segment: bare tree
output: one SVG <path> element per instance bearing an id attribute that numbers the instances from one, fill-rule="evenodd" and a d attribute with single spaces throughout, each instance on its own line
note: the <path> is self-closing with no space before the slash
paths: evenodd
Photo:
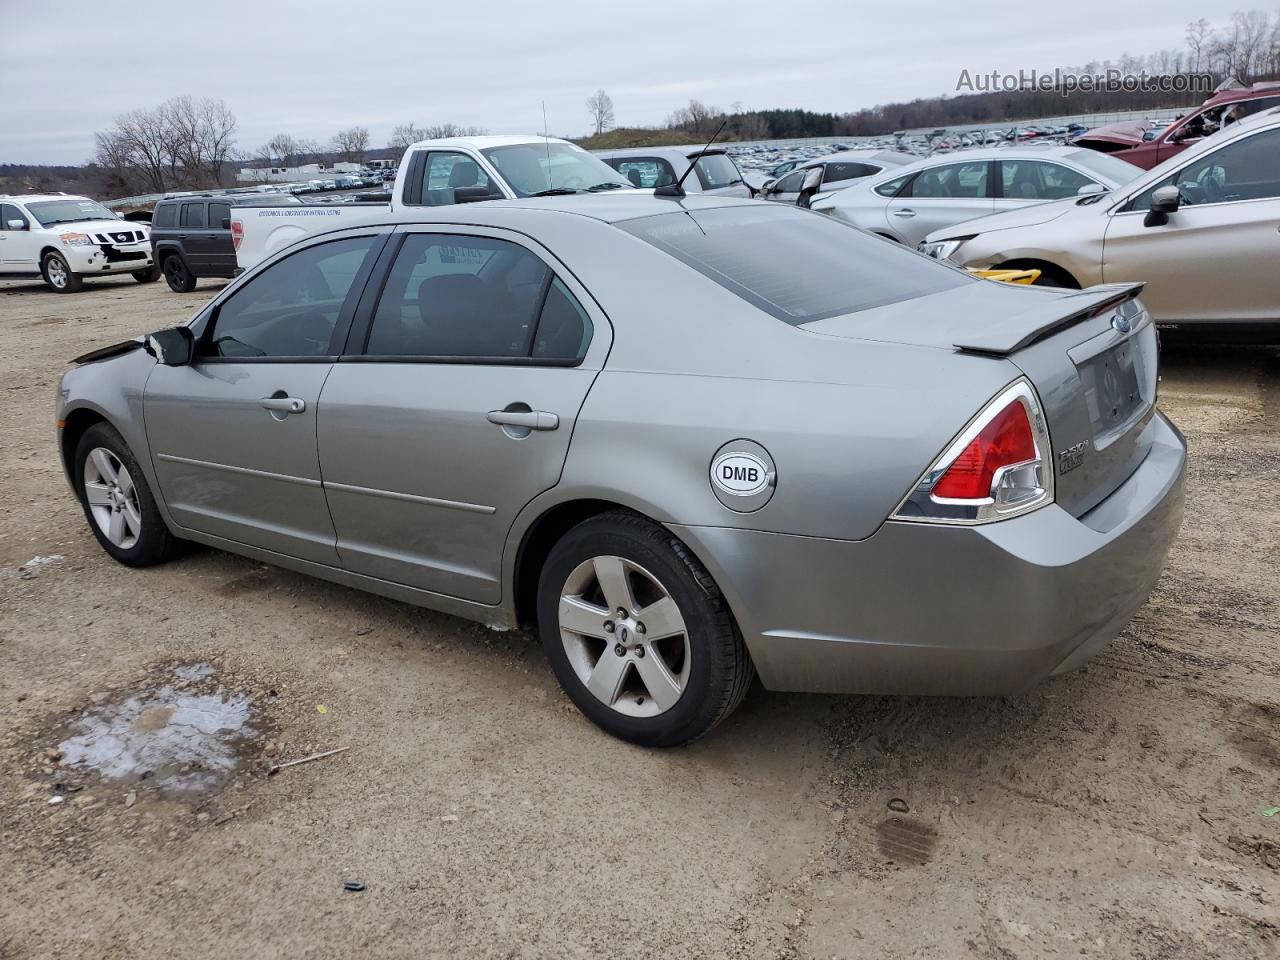
<path id="1" fill-rule="evenodd" d="M 602 87 L 587 99 L 586 105 L 593 122 L 596 136 L 615 126 L 615 118 L 612 100 Z"/>
<path id="2" fill-rule="evenodd" d="M 686 107 L 679 109 L 668 117 L 668 126 L 674 129 L 682 129 L 696 135 L 709 135 L 714 131 L 715 127 L 723 116 L 723 112 L 718 108 L 710 107 L 695 99 L 691 99 Z"/>
<path id="3" fill-rule="evenodd" d="M 112 129 L 95 133 L 95 160 L 113 185 L 122 188 L 162 192 L 176 188 L 220 185 L 224 165 L 232 155 L 237 124 L 234 115 L 222 100 L 175 97 L 152 109 L 139 109 L 117 116 Z"/>
<path id="4" fill-rule="evenodd" d="M 486 128 L 476 127 L 466 127 L 451 123 L 445 123 L 428 127 L 423 130 L 421 139 L 442 139 L 458 137 L 484 136 L 487 132 Z"/>
<path id="5" fill-rule="evenodd" d="M 426 131 L 411 122 L 395 127 L 387 145 L 392 148 L 403 150 L 412 144 L 427 138 Z"/>
<path id="6" fill-rule="evenodd" d="M 1204 65 L 1204 58 L 1211 39 L 1209 22 L 1205 18 L 1201 18 L 1188 24 L 1185 36 L 1188 48 L 1192 59 L 1191 68 L 1192 72 L 1199 72 Z"/>
<path id="7" fill-rule="evenodd" d="M 344 160 L 354 163 L 363 163 L 369 148 L 370 136 L 367 128 L 360 126 L 354 126 L 344 130 L 340 130 L 332 139 L 332 149 L 335 154 L 339 154 Z"/>
<path id="8" fill-rule="evenodd" d="M 767 121 L 757 113 L 747 113 L 740 116 L 737 122 L 737 130 L 739 138 L 745 140 L 761 140 L 769 138 L 769 127 Z"/>
<path id="9" fill-rule="evenodd" d="M 288 167 L 296 167 L 312 161 L 321 152 L 318 144 L 312 140 L 294 137 L 287 133 L 279 133 L 259 148 L 255 158 L 268 165 L 277 165 Z"/>

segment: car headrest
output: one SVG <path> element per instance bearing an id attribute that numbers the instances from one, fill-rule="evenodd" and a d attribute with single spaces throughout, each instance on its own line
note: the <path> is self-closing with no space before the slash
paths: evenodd
<path id="1" fill-rule="evenodd" d="M 475 162 L 467 160 L 455 163 L 450 171 L 448 183 L 449 188 L 471 187 L 476 185 L 479 179 L 479 167 Z"/>

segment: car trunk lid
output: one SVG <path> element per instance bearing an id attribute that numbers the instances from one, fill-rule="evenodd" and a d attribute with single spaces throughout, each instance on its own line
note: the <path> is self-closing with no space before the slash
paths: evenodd
<path id="1" fill-rule="evenodd" d="M 1009 361 L 1030 379 L 1041 401 L 1050 437 L 1057 503 L 1076 516 L 1082 516 L 1113 492 L 1138 468 L 1150 447 L 1150 422 L 1154 413 L 1157 370 L 1157 341 L 1153 322 L 1135 301 L 1142 284 L 1113 284 L 1077 291 L 1049 291 L 982 282 L 958 291 L 946 292 L 895 305 L 895 311 L 877 309 L 807 324 L 802 329 L 819 334 L 893 341 L 990 356 Z"/>

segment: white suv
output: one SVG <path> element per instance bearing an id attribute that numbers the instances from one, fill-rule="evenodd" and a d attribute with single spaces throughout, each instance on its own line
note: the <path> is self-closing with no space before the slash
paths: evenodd
<path id="1" fill-rule="evenodd" d="M 19 275 L 40 275 L 54 292 L 64 293 L 80 290 L 85 276 L 128 272 L 140 283 L 152 282 L 160 276 L 154 263 L 147 225 L 125 221 L 95 201 L 84 197 L 61 194 L 14 196 L 0 195 L 0 277 Z"/>

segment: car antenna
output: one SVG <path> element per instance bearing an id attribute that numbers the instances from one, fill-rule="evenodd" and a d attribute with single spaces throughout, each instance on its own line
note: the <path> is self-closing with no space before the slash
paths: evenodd
<path id="1" fill-rule="evenodd" d="M 546 115 L 545 100 L 541 101 L 543 120 L 543 130 L 544 142 L 546 150 L 546 158 L 548 185 L 548 191 L 554 189 L 553 186 L 549 142 L 549 135 Z"/>
<path id="2" fill-rule="evenodd" d="M 654 196 L 666 197 L 678 199 L 686 196 L 686 192 L 682 189 L 682 185 L 685 179 L 694 168 L 698 160 L 702 158 L 715 141 L 727 123 L 728 117 L 726 116 L 711 138 L 698 154 L 692 158 L 689 166 L 675 183 L 658 187 L 654 191 Z"/>

